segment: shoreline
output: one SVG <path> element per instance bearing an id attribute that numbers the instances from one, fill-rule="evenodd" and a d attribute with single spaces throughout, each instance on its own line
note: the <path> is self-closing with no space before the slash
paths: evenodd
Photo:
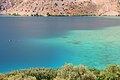
<path id="1" fill-rule="evenodd" d="M 14 14 L 0 14 L 0 16 L 19 16 L 23 17 L 21 16 L 30 17 L 50 17 L 48 16 L 57 17 L 79 17 L 84 16 L 82 17 L 86 16 L 85 17 L 87 16 L 90 17 L 120 17 L 120 15 L 114 16 L 116 15 L 101 15 L 103 16 L 95 15 L 38 15 L 34 14 L 36 15 L 31 14 L 31 16 L 27 15 Z"/>
<path id="2" fill-rule="evenodd" d="M 90 17 L 103 18 L 116 19 L 120 19 L 120 16 L 92 16 L 86 15 L 88 16 L 83 16 L 79 15 L 79 16 L 78 15 L 74 16 L 60 16 L 62 15 L 58 16 L 54 15 L 48 16 L 20 16 L 8 15 L 0 14 L 0 17 L 46 17 L 46 18 L 50 17 Z"/>

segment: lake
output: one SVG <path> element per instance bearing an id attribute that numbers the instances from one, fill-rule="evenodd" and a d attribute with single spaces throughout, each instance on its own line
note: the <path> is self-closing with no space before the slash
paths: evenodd
<path id="1" fill-rule="evenodd" d="M 53 68 L 57 68 L 62 66 L 67 63 L 72 63 L 73 65 L 77 65 L 82 64 L 91 68 L 104 69 L 107 65 L 112 64 L 116 64 L 120 65 L 120 18 L 110 17 L 16 17 L 4 16 L 0 16 L 0 72 L 7 72 L 9 71 L 22 69 L 29 68 L 34 67 L 32 68 L 38 67 Z"/>

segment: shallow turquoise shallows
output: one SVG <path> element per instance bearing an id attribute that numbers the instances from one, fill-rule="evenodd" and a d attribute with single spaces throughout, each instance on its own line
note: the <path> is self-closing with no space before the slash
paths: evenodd
<path id="1" fill-rule="evenodd" d="M 89 67 L 92 68 L 102 69 L 106 67 L 107 65 L 112 64 L 116 64 L 120 65 L 120 18 L 104 17 L 8 17 L 3 16 L 1 17 L 0 18 L 0 72 L 7 72 L 12 70 L 16 70 L 34 67 L 57 68 L 62 66 L 66 63 L 71 63 L 75 65 L 77 65 L 81 64 Z"/>

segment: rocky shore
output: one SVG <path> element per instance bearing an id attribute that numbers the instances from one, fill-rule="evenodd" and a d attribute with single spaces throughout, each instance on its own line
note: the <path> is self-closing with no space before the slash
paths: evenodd
<path id="1" fill-rule="evenodd" d="M 120 14 L 120 4 L 119 0 L 0 0 L 0 14 L 14 15 L 31 16 L 47 16 L 52 15 L 61 16 L 65 15 L 63 16 L 72 16 L 76 15 L 81 16 L 81 15 L 85 16 L 83 15 L 102 16 L 119 16 Z"/>

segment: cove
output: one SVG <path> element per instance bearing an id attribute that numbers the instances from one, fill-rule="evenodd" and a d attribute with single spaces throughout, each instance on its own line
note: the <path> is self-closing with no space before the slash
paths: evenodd
<path id="1" fill-rule="evenodd" d="M 107 65 L 112 64 L 116 64 L 120 65 L 120 48 L 120 37 L 119 39 L 120 31 L 120 20 L 119 18 L 97 17 L 7 17 L 3 16 L 1 17 L 0 18 L 0 72 L 7 72 L 12 70 L 16 70 L 34 67 L 57 68 L 65 64 L 66 63 L 71 63 L 75 65 L 83 64 L 84 65 L 93 68 L 102 69 L 106 67 Z"/>

